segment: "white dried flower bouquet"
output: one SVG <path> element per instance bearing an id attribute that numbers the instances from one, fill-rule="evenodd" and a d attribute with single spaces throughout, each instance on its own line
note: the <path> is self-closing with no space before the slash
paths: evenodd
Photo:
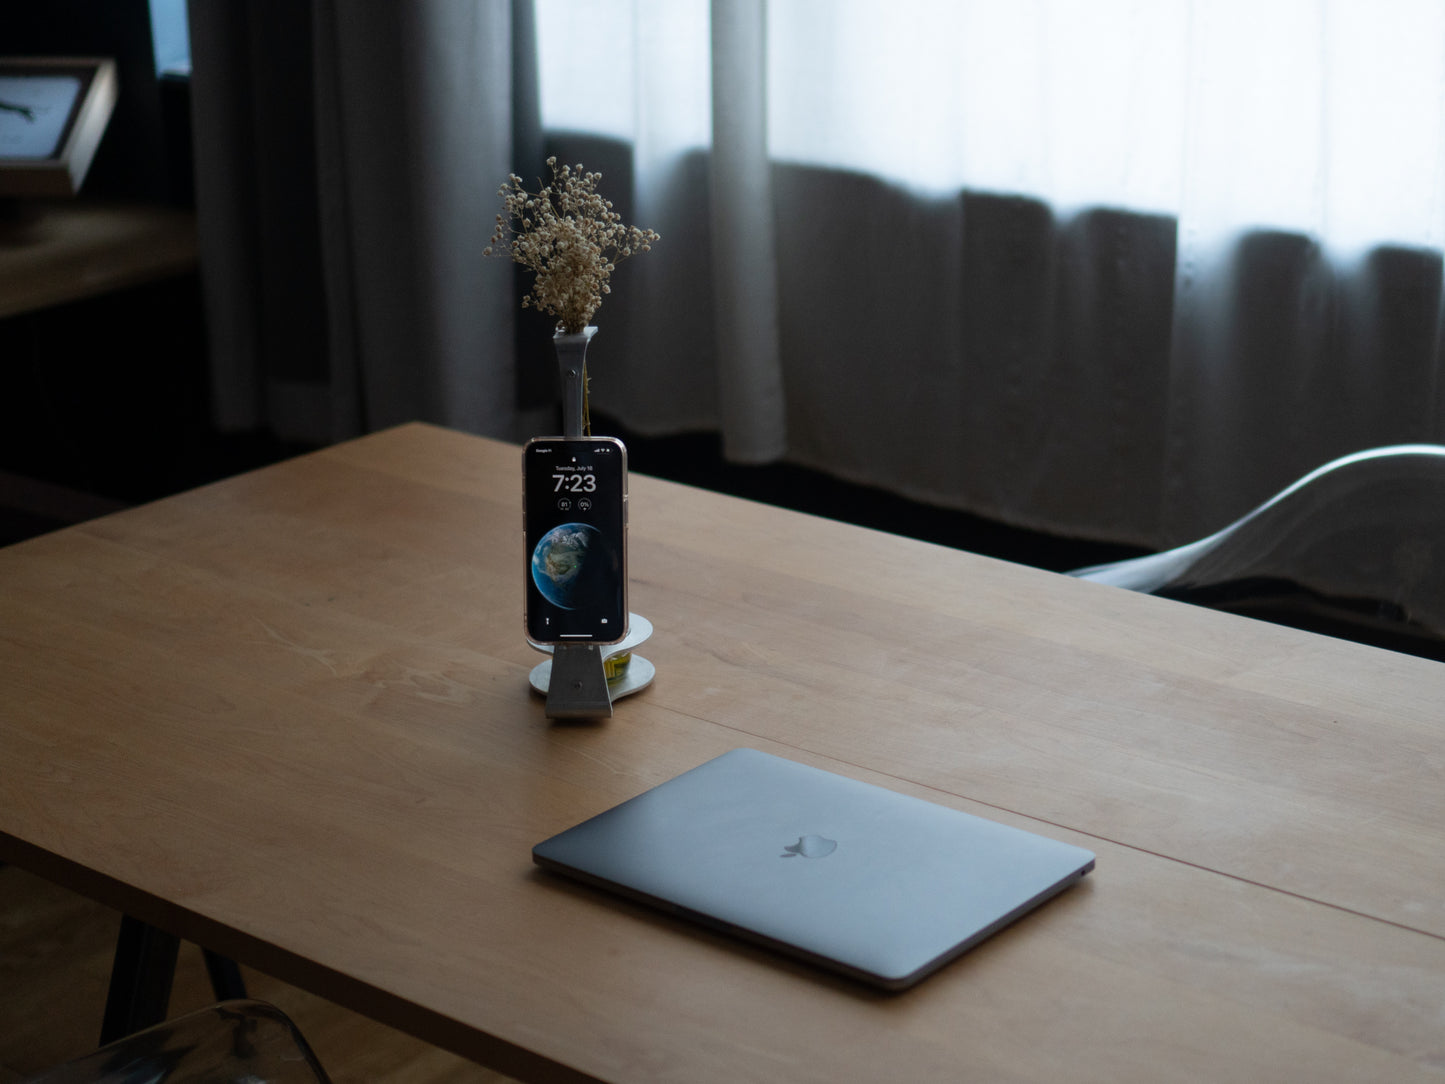
<path id="1" fill-rule="evenodd" d="M 535 193 L 527 192 L 521 178 L 513 173 L 500 189 L 505 211 L 497 216 L 495 230 L 485 255 L 508 251 L 512 259 L 535 273 L 533 288 L 521 303 L 556 317 L 558 330 L 573 335 L 585 330 L 609 289 L 609 278 L 620 260 L 648 249 L 660 236 L 653 230 L 624 225 L 618 212 L 596 190 L 602 175 L 584 171 L 582 165 L 558 167 L 556 157 L 547 159 L 553 180 Z"/>

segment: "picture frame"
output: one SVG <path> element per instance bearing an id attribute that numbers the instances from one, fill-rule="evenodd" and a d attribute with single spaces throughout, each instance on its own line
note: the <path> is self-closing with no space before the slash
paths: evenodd
<path id="1" fill-rule="evenodd" d="M 69 198 L 79 191 L 115 107 L 119 90 L 114 59 L 87 57 L 0 57 L 0 197 Z"/>

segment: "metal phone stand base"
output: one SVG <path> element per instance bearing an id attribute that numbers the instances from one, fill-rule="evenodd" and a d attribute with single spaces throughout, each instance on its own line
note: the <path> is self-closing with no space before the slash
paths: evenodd
<path id="1" fill-rule="evenodd" d="M 611 717 L 613 701 L 647 687 L 655 676 L 655 668 L 650 661 L 632 653 L 632 649 L 650 637 L 653 625 L 638 614 L 629 614 L 629 636 L 614 645 L 571 644 L 554 647 L 532 643 L 533 648 L 553 656 L 532 670 L 529 680 L 533 689 L 547 697 L 546 716 L 553 719 L 572 720 Z"/>

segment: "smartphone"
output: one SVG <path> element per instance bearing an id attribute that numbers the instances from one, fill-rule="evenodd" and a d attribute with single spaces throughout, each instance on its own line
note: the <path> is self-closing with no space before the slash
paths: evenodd
<path id="1" fill-rule="evenodd" d="M 627 525 L 627 456 L 622 441 L 610 437 L 562 438 L 532 438 L 523 450 L 525 569 L 525 623 L 528 639 L 537 644 L 589 643 L 608 644 L 624 640 L 628 630 L 626 543 Z"/>

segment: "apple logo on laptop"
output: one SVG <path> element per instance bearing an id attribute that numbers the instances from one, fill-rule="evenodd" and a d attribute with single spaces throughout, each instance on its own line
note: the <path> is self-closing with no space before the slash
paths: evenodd
<path id="1" fill-rule="evenodd" d="M 837 841 L 818 835 L 810 834 L 800 836 L 797 843 L 784 846 L 785 853 L 779 857 L 788 858 L 800 856 L 811 859 L 825 858 L 837 849 Z"/>

